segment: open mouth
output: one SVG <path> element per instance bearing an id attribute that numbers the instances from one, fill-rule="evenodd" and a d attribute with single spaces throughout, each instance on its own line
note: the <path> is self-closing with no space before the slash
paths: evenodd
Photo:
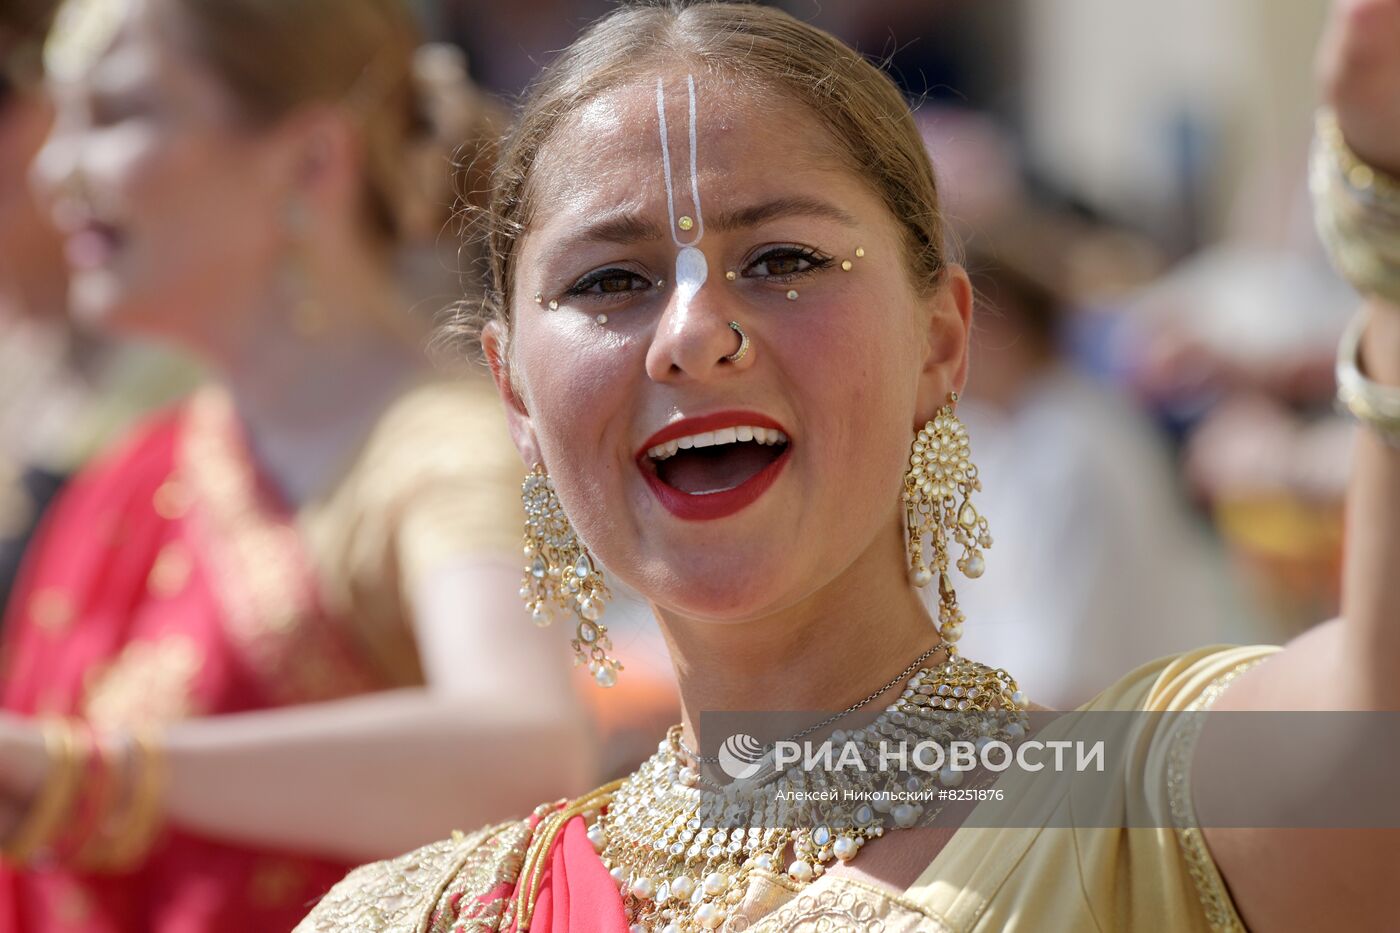
<path id="1" fill-rule="evenodd" d="M 788 447 L 788 437 L 779 430 L 750 426 L 742 426 L 685 436 L 653 447 L 647 451 L 661 482 L 689 495 L 708 495 L 737 488 L 755 477 L 780 457 Z"/>
<path id="2" fill-rule="evenodd" d="M 652 443 L 638 459 L 640 468 L 661 503 L 678 516 L 691 519 L 709 519 L 731 514 L 758 498 L 771 484 L 788 458 L 792 443 L 787 434 L 777 426 L 743 423 L 677 435 L 675 431 L 689 425 L 696 429 L 705 426 L 698 420 L 677 425 L 663 433 L 670 436 Z"/>
<path id="3" fill-rule="evenodd" d="M 122 236 L 119 230 L 112 225 L 95 221 L 88 221 L 68 236 L 65 246 L 65 253 L 70 266 L 76 270 L 92 269 L 106 265 L 111 261 L 122 245 Z"/>

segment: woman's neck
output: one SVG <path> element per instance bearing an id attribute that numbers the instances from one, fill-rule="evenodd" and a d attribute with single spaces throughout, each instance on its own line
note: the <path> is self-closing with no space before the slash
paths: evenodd
<path id="1" fill-rule="evenodd" d="M 900 673 L 908 664 L 939 641 L 936 627 L 920 597 L 905 576 L 903 546 L 898 534 L 883 535 L 842 575 L 790 609 L 771 616 L 740 623 L 716 624 L 676 619 L 659 612 L 680 687 L 685 739 L 694 748 L 695 732 L 701 712 L 754 710 L 836 712 L 864 699 Z M 925 664 L 937 664 L 944 655 L 940 648 Z M 895 685 L 887 694 L 894 697 L 900 688 Z M 886 702 L 872 702 L 872 708 L 882 708 Z"/>
<path id="2" fill-rule="evenodd" d="M 392 322 L 407 316 L 407 310 L 388 280 L 345 282 L 316 296 L 314 335 L 281 301 L 269 300 L 240 341 L 230 341 L 219 367 L 261 467 L 293 506 L 303 504 L 325 491 L 345 467 L 387 405 L 425 368 L 422 348 Z"/>

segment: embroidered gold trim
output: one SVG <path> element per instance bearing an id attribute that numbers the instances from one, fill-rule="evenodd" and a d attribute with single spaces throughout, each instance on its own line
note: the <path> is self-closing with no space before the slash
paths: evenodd
<path id="1" fill-rule="evenodd" d="M 177 471 L 193 498 L 189 519 L 199 530 L 209 557 L 211 584 L 224 612 L 225 631 L 277 702 L 302 703 L 362 693 L 380 687 L 321 610 L 314 568 L 310 567 L 299 532 L 293 521 L 270 513 L 260 501 L 255 472 L 237 448 L 236 417 L 229 399 L 217 391 L 205 390 L 191 399 L 179 446 Z"/>
<path id="2" fill-rule="evenodd" d="M 188 636 L 174 634 L 155 640 L 138 640 L 130 642 L 110 663 L 90 674 L 84 694 L 83 707 L 86 719 L 100 729 L 109 730 L 154 727 L 186 719 L 195 714 L 192 685 L 204 661 L 204 654 L 197 644 Z"/>
<path id="3" fill-rule="evenodd" d="M 491 933 L 502 928 L 511 898 L 504 897 L 482 902 L 482 898 L 503 883 L 510 883 L 517 877 L 530 831 L 526 821 L 511 821 L 430 845 L 393 860 L 375 863 L 356 869 L 334 888 L 296 928 L 296 933 Z"/>
<path id="4" fill-rule="evenodd" d="M 1169 809 L 1187 869 L 1210 928 L 1218 933 L 1247 933 L 1206 845 L 1203 834 L 1197 822 L 1191 795 L 1190 768 L 1196 744 L 1204 723 L 1204 717 L 1195 714 L 1208 710 L 1236 678 L 1267 658 L 1266 656 L 1244 661 L 1212 680 L 1195 700 L 1184 708 L 1185 715 L 1175 728 L 1168 754 L 1167 783 Z"/>

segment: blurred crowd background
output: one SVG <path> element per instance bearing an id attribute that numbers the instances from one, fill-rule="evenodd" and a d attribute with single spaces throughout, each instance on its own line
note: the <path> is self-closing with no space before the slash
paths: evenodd
<path id="1" fill-rule="evenodd" d="M 962 408 L 985 486 L 980 507 L 995 535 L 985 577 L 959 587 L 968 616 L 966 654 L 1012 670 L 1038 703 L 1076 704 L 1138 662 L 1204 642 L 1283 641 L 1336 611 L 1348 427 L 1330 408 L 1332 351 L 1354 298 L 1332 275 L 1311 230 L 1304 178 L 1313 107 L 1310 62 L 1327 7 L 1324 0 L 1178 0 L 785 0 L 783 7 L 832 31 L 888 67 L 916 107 L 981 305 L 972 377 Z M 23 64 L 10 60 L 0 112 L 0 600 L 13 582 L 26 542 L 63 484 L 137 417 L 179 397 L 200 382 L 200 368 L 166 345 L 127 342 L 85 327 L 68 314 L 57 234 L 40 234 L 48 216 L 27 202 L 31 169 L 16 156 L 43 127 L 19 124 L 10 101 Z M 597 0 L 417 0 L 425 35 L 459 49 L 475 83 L 505 109 L 551 55 L 611 4 Z M 617 774 L 648 749 L 674 714 L 667 662 L 642 606 L 615 606 L 609 621 L 627 675 L 612 693 L 580 688 L 610 740 L 603 770 Z M 417 307 L 432 312 L 470 289 L 444 226 L 408 268 Z M 36 266 L 55 270 L 33 295 Z"/>

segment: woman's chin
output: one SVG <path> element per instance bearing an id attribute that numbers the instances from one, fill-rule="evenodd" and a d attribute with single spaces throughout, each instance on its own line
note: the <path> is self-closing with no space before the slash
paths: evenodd
<path id="1" fill-rule="evenodd" d="M 725 623 L 743 622 L 772 613 L 783 602 L 779 595 L 790 590 L 783 582 L 792 572 L 771 554 L 765 559 L 738 559 L 733 554 L 717 555 L 696 555 L 689 561 L 669 564 L 659 570 L 653 583 L 644 590 L 655 595 L 656 603 L 667 612 L 694 619 Z"/>

